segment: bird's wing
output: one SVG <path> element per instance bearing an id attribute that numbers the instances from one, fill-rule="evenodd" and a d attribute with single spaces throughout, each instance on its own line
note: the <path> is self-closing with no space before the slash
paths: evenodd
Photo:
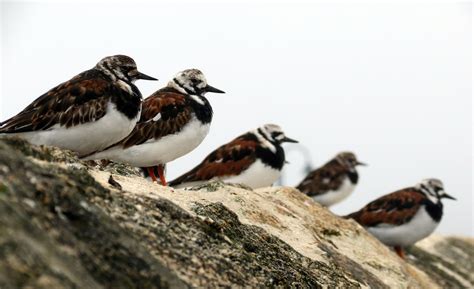
<path id="1" fill-rule="evenodd" d="M 321 195 L 329 191 L 334 191 L 338 189 L 341 185 L 346 175 L 340 166 L 328 166 L 331 164 L 329 163 L 324 166 L 313 171 L 306 176 L 306 177 L 297 187 L 300 191 L 310 196 L 316 196 Z"/>
<path id="2" fill-rule="evenodd" d="M 360 210 L 347 216 L 347 218 L 352 218 L 365 227 L 372 227 L 382 225 L 401 225 L 410 221 L 420 208 L 425 199 L 424 195 L 413 188 L 407 188 L 381 197 L 374 201 L 373 201 Z"/>
<path id="3" fill-rule="evenodd" d="M 175 134 L 182 130 L 185 125 L 189 123 L 193 116 L 193 110 L 188 104 L 187 96 L 180 93 L 159 90 L 145 100 L 142 105 L 142 109 L 141 118 L 131 133 L 123 140 L 118 144 L 125 148 L 144 143 L 149 140 L 158 139 L 168 135 Z"/>
<path id="4" fill-rule="evenodd" d="M 256 159 L 256 151 L 258 144 L 257 140 L 255 140 L 243 135 L 220 147 L 207 156 L 201 163 L 190 171 L 170 182 L 171 187 L 184 183 L 210 180 L 216 177 L 221 177 L 237 175 L 246 170 Z"/>
<path id="5" fill-rule="evenodd" d="M 46 130 L 57 124 L 68 127 L 97 120 L 105 115 L 110 97 L 115 94 L 126 93 L 112 85 L 105 79 L 90 71 L 86 71 L 68 81 L 57 86 L 38 98 L 17 115 L 5 121 L 0 124 L 0 133 L 15 133 L 42 130 Z"/>

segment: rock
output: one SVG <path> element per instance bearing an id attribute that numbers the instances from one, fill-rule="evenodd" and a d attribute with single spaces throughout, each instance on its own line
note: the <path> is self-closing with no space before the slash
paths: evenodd
<path id="1" fill-rule="evenodd" d="M 360 287 L 381 288 L 468 288 L 474 286 L 473 273 L 474 241 L 470 239 L 434 236 L 423 241 L 410 250 L 408 262 L 402 260 L 353 221 L 341 219 L 292 188 L 277 187 L 255 190 L 242 186 L 213 183 L 190 190 L 176 190 L 151 183 L 140 176 L 138 171 L 123 165 L 107 164 L 103 166 L 80 162 L 73 153 L 47 147 L 36 147 L 18 139 L 0 140 L 0 288 L 176 288 L 199 287 L 249 287 L 356 288 Z"/>
<path id="2" fill-rule="evenodd" d="M 474 288 L 474 241 L 472 238 L 450 237 L 443 237 L 438 235 L 434 235 L 417 243 L 417 245 L 409 249 L 412 256 L 410 263 L 414 264 L 424 271 L 438 284 L 443 288 Z"/>

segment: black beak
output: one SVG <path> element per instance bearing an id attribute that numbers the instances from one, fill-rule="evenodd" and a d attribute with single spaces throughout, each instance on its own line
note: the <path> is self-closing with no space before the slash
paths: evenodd
<path id="1" fill-rule="evenodd" d="M 442 198 L 447 198 L 448 199 L 455 200 L 457 199 L 445 193 L 442 195 Z"/>
<path id="2" fill-rule="evenodd" d="M 298 141 L 287 137 L 286 136 L 281 140 L 282 144 L 283 142 L 298 143 Z"/>
<path id="3" fill-rule="evenodd" d="M 357 161 L 356 165 L 365 166 L 367 166 L 367 164 L 362 162 Z"/>
<path id="4" fill-rule="evenodd" d="M 159 80 L 155 78 L 147 75 L 143 73 L 139 72 L 138 73 L 135 78 L 138 79 L 148 80 L 152 80 L 156 81 Z"/>
<path id="5" fill-rule="evenodd" d="M 208 84 L 205 88 L 204 86 L 204 91 L 206 92 L 221 93 L 225 93 L 225 92 L 209 85 Z"/>

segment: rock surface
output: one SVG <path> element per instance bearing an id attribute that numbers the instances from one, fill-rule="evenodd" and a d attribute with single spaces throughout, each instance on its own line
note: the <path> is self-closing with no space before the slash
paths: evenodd
<path id="1" fill-rule="evenodd" d="M 254 190 L 245 187 L 213 183 L 191 190 L 176 190 L 151 183 L 139 176 L 137 170 L 121 165 L 91 166 L 78 160 L 72 153 L 52 148 L 32 146 L 18 139 L 0 140 L 0 288 L 174 288 L 231 286 L 235 287 L 364 288 L 474 288 L 474 240 L 466 238 L 432 236 L 409 250 L 408 262 L 403 261 L 389 249 L 378 242 L 353 221 L 341 219 L 292 188 L 278 187 Z"/>

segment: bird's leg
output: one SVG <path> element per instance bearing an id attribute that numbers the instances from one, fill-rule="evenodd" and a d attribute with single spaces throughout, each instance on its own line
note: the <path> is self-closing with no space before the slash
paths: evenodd
<path id="1" fill-rule="evenodd" d="M 394 246 L 394 248 L 398 256 L 404 260 L 405 260 L 405 254 L 403 248 L 399 246 Z"/>
<path id="2" fill-rule="evenodd" d="M 154 172 L 154 167 L 148 167 L 146 168 L 148 172 L 148 173 L 151 178 L 153 182 L 157 182 L 157 179 Z"/>
<path id="3" fill-rule="evenodd" d="M 165 177 L 164 170 L 164 166 L 161 164 L 160 163 L 157 167 L 158 173 L 161 183 L 163 186 L 167 186 L 167 183 Z"/>

